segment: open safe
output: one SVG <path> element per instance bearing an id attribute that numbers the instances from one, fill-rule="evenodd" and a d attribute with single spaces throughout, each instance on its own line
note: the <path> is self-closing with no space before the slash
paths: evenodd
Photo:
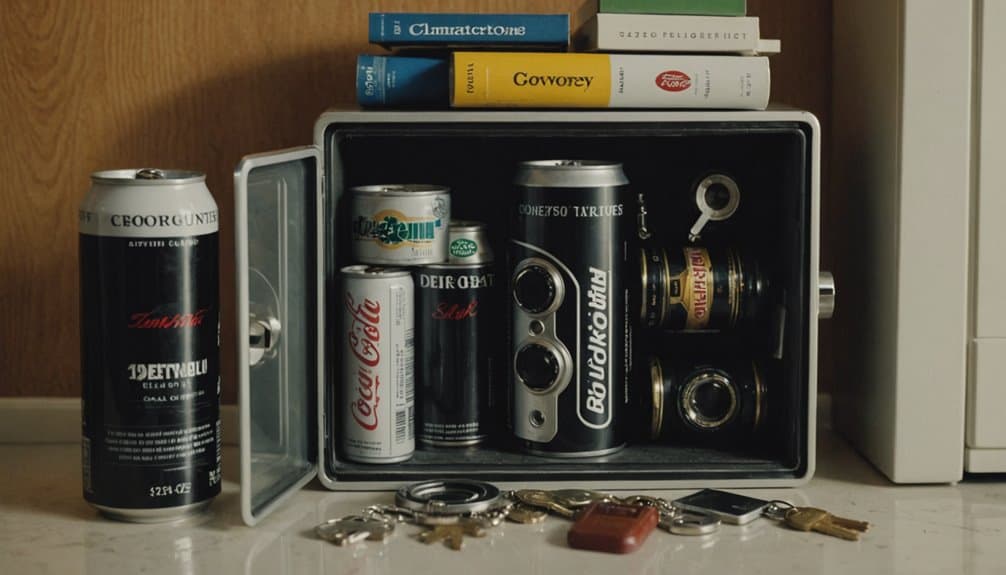
<path id="1" fill-rule="evenodd" d="M 466 111 L 408 112 L 327 111 L 317 120 L 313 146 L 245 157 L 235 170 L 236 250 L 242 513 L 246 523 L 253 524 L 316 476 L 332 490 L 388 490 L 430 478 L 467 478 L 491 481 L 503 487 L 564 485 L 601 490 L 794 486 L 809 480 L 815 469 L 817 318 L 828 316 L 834 294 L 829 274 L 818 274 L 820 134 L 816 117 L 801 110 L 763 111 Z M 496 258 L 498 285 L 507 284 L 507 231 L 517 165 L 524 160 L 589 159 L 621 162 L 634 196 L 641 193 L 651 240 L 669 249 L 687 245 L 696 220 L 696 182 L 711 173 L 729 174 L 740 190 L 740 206 L 729 219 L 706 225 L 700 243 L 738 248 L 757 260 L 772 287 L 764 319 L 745 329 L 715 333 L 637 333 L 634 338 L 655 353 L 687 357 L 692 351 L 759 362 L 765 383 L 768 412 L 759 434 L 731 444 L 706 445 L 630 438 L 627 446 L 613 455 L 583 459 L 534 456 L 507 447 L 505 441 L 462 449 L 417 450 L 410 460 L 392 464 L 356 464 L 339 455 L 341 387 L 338 348 L 340 318 L 339 269 L 350 264 L 347 191 L 359 185 L 417 183 L 445 185 L 451 189 L 452 217 L 486 222 Z M 630 394 L 645 395 L 651 384 L 646 378 L 631 381 Z M 509 355 L 500 325 L 501 358 Z M 639 274 L 630 273 L 624 282 L 633 287 Z"/>

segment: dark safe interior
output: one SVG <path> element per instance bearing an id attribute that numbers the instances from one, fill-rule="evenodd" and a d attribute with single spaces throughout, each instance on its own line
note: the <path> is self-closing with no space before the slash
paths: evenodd
<path id="1" fill-rule="evenodd" d="M 811 271 L 811 127 L 801 122 L 625 122 L 455 123 L 433 121 L 416 123 L 332 123 L 325 132 L 325 295 L 326 299 L 325 384 L 325 474 L 337 481 L 413 481 L 435 477 L 463 477 L 497 481 L 572 480 L 747 480 L 799 478 L 807 474 L 809 346 L 810 323 L 809 278 Z M 631 385 L 627 448 L 606 457 L 560 459 L 523 454 L 503 436 L 476 447 L 425 449 L 418 445 L 414 456 L 406 462 L 380 465 L 353 463 L 339 456 L 340 379 L 338 354 L 339 268 L 349 264 L 347 189 L 366 184 L 425 183 L 445 185 L 451 189 L 452 217 L 486 222 L 495 253 L 501 305 L 508 305 L 507 230 L 512 207 L 514 173 L 520 161 L 563 158 L 612 160 L 622 162 L 634 196 L 641 193 L 647 210 L 646 227 L 652 234 L 645 244 L 677 249 L 688 244 L 688 233 L 697 216 L 695 186 L 706 174 L 725 173 L 736 181 L 741 192 L 741 205 L 729 220 L 708 223 L 698 244 L 711 247 L 729 246 L 756 260 L 767 283 L 766 308 L 752 324 L 716 333 L 674 333 L 634 326 L 634 373 Z M 758 434 L 716 441 L 648 440 L 633 422 L 650 418 L 644 402 L 651 386 L 645 360 L 650 355 L 754 361 L 761 367 L 768 409 Z M 638 299 L 638 263 L 624 280 Z M 499 353 L 507 358 L 506 339 L 500 334 Z M 644 241 L 635 237 L 634 254 Z M 635 218 L 635 205 L 625 216 Z"/>

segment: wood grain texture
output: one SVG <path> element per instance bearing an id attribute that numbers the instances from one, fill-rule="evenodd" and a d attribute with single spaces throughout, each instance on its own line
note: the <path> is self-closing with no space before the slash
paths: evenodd
<path id="1" fill-rule="evenodd" d="M 221 209 L 221 280 L 224 402 L 234 402 L 233 211 L 232 170 L 243 154 L 311 143 L 313 122 L 326 107 L 353 107 L 355 56 L 374 49 L 367 46 L 366 14 L 372 10 L 431 11 L 574 12 L 580 0 L 481 0 L 387 1 L 309 0 L 282 2 L 260 0 L 135 2 L 123 0 L 6 0 L 0 16 L 0 121 L 6 130 L 0 141 L 0 170 L 4 207 L 0 214 L 0 343 L 4 356 L 0 372 L 0 396 L 73 396 L 79 394 L 79 377 L 76 208 L 89 186 L 89 174 L 99 169 L 148 166 L 202 169 Z M 773 99 L 814 111 L 826 127 L 830 102 L 830 0 L 749 0 L 750 13 L 762 16 L 763 36 L 782 38 L 784 53 L 773 58 Z"/>

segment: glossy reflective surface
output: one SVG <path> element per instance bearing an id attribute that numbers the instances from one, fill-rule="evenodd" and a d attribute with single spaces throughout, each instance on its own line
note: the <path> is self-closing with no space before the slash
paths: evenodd
<path id="1" fill-rule="evenodd" d="M 624 574 L 689 573 L 746 574 L 807 573 L 836 574 L 1006 573 L 1006 477 L 968 481 L 956 486 L 893 486 L 838 439 L 828 434 L 818 443 L 821 456 L 817 477 L 802 489 L 732 490 L 766 499 L 779 498 L 824 508 L 839 514 L 869 521 L 875 526 L 858 542 L 847 542 L 819 535 L 793 532 L 763 518 L 743 527 L 724 525 L 716 535 L 694 538 L 655 531 L 636 553 L 621 556 L 569 549 L 565 541 L 569 522 L 553 517 L 538 525 L 504 524 L 481 539 L 468 539 L 462 552 L 454 552 L 439 544 L 429 547 L 415 540 L 418 528 L 404 525 L 385 543 L 367 542 L 343 549 L 315 538 L 312 530 L 321 520 L 356 512 L 370 503 L 392 503 L 392 493 L 332 493 L 314 483 L 253 529 L 241 524 L 236 481 L 237 449 L 225 449 L 225 488 L 208 515 L 173 525 L 139 525 L 119 523 L 100 518 L 80 497 L 79 447 L 68 445 L 32 446 L 0 446 L 0 573 L 113 574 L 140 573 L 186 575 L 201 573 L 282 575 L 287 573 L 379 575 L 416 572 L 500 574 L 620 573 Z M 661 492 L 675 498 L 689 491 Z"/>

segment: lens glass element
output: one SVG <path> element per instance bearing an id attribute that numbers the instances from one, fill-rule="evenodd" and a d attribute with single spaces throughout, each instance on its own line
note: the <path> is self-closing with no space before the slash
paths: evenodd
<path id="1" fill-rule="evenodd" d="M 697 388 L 695 393 L 692 398 L 692 403 L 691 407 L 705 419 L 710 420 L 720 420 L 727 416 L 731 408 L 732 398 L 731 394 L 728 388 L 719 382 L 711 381 Z"/>
<path id="2" fill-rule="evenodd" d="M 555 300 L 556 294 L 556 285 L 551 273 L 543 267 L 538 265 L 530 265 L 520 270 L 514 279 L 513 287 L 515 300 L 520 307 L 531 313 L 542 313 L 549 309 Z"/>
<path id="3" fill-rule="evenodd" d="M 560 369 L 559 360 L 554 351 L 542 345 L 532 343 L 523 347 L 518 353 L 515 360 L 515 367 L 517 375 L 526 386 L 534 390 L 543 390 L 553 385 L 558 378 Z"/>
<path id="4" fill-rule="evenodd" d="M 715 211 L 720 211 L 727 207 L 731 199 L 731 194 L 729 189 L 722 183 L 713 183 L 705 190 L 704 198 L 706 205 Z"/>
<path id="5" fill-rule="evenodd" d="M 736 417 L 739 408 L 737 392 L 733 383 L 721 374 L 706 372 L 693 377 L 686 383 L 682 391 L 680 407 L 685 420 L 692 425 L 699 428 L 709 430 L 715 429 L 727 424 Z"/>

